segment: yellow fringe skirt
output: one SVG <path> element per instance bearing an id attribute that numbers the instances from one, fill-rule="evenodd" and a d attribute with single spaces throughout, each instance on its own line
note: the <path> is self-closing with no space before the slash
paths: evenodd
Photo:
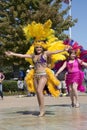
<path id="1" fill-rule="evenodd" d="M 47 76 L 47 80 L 48 78 L 47 83 L 48 84 L 46 84 L 51 95 L 55 97 L 56 97 L 60 95 L 60 92 L 57 87 L 59 86 L 60 82 L 59 81 L 54 75 L 51 69 L 47 68 L 45 69 Z M 33 78 L 34 80 L 34 75 L 35 73 L 33 68 L 31 71 L 30 69 L 30 72 L 26 75 L 25 80 L 27 87 L 28 91 L 31 92 L 35 92 L 34 82 Z M 45 93 L 45 92 L 44 91 L 44 93 Z"/>

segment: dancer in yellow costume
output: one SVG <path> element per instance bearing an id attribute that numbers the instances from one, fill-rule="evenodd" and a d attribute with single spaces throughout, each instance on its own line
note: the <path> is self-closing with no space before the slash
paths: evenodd
<path id="1" fill-rule="evenodd" d="M 57 86 L 58 86 L 60 82 L 56 78 L 49 67 L 48 66 L 48 57 L 51 57 L 52 59 L 52 55 L 58 54 L 62 52 L 64 52 L 68 50 L 68 48 L 61 43 L 61 45 L 63 48 L 62 50 L 58 50 L 54 48 L 54 52 L 52 49 L 50 52 L 51 45 L 50 47 L 50 43 L 52 45 L 49 41 L 48 43 L 49 39 L 46 43 L 44 40 L 48 37 L 46 36 L 45 38 L 45 32 L 43 37 L 43 35 L 39 36 L 39 37 L 38 39 L 39 32 L 37 36 L 38 37 L 32 36 L 35 38 L 34 42 L 31 47 L 27 54 L 20 54 L 12 52 L 11 51 L 5 52 L 7 54 L 5 55 L 12 56 L 10 55 L 15 56 L 23 58 L 27 58 L 31 59 L 30 63 L 34 65 L 34 69 L 31 70 L 27 75 L 25 79 L 28 86 L 29 91 L 32 92 L 36 92 L 39 106 L 40 110 L 40 112 L 39 116 L 43 116 L 45 114 L 44 105 L 44 94 L 43 92 L 46 85 L 47 85 L 48 88 L 50 93 L 54 96 L 59 96 L 59 92 L 60 93 L 58 89 L 57 90 Z M 27 33 L 26 32 L 26 26 L 24 29 L 25 35 L 26 33 L 28 36 L 28 40 L 31 35 L 30 34 L 30 28 L 28 31 L 29 31 L 29 35 L 27 31 Z M 47 30 L 47 27 L 46 30 L 48 33 L 48 30 L 50 35 L 50 30 L 51 29 Z M 47 21 L 49 22 L 45 24 L 47 24 L 51 21 Z M 56 44 L 56 41 L 53 43 Z M 43 27 L 42 23 L 41 26 L 42 27 Z M 53 62 L 56 61 L 55 59 Z M 53 64 L 50 65 L 53 66 Z M 36 28 L 35 31 L 36 33 Z M 36 25 L 38 25 L 37 23 Z M 40 29 L 40 26 L 39 27 Z M 34 32 L 33 33 L 34 35 Z"/>

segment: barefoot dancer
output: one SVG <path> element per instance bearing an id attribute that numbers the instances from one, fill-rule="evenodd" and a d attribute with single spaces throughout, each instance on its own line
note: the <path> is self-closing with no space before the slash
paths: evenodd
<path id="1" fill-rule="evenodd" d="M 84 73 L 82 72 L 80 67 L 82 67 L 79 65 L 83 65 L 83 66 L 87 67 L 87 63 L 85 62 L 84 62 L 78 58 L 77 59 L 76 52 L 76 51 L 72 49 L 70 49 L 69 52 L 69 57 L 67 61 L 65 61 L 61 68 L 58 68 L 60 69 L 56 72 L 56 76 L 59 76 L 57 75 L 61 72 L 67 67 L 66 82 L 66 84 L 70 94 L 71 102 L 72 107 L 77 107 L 75 108 L 79 107 L 78 95 L 78 91 L 77 90 L 84 92 L 85 90 L 83 85 L 82 87 L 82 83 L 84 78 Z"/>

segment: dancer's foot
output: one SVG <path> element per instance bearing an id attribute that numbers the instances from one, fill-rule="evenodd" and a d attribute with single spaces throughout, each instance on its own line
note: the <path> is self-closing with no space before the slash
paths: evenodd
<path id="1" fill-rule="evenodd" d="M 73 103 L 70 105 L 73 107 L 75 107 L 75 104 Z"/>
<path id="2" fill-rule="evenodd" d="M 75 108 L 79 108 L 80 107 L 79 103 L 76 103 L 75 106 Z"/>
<path id="3" fill-rule="evenodd" d="M 39 112 L 41 113 L 37 116 L 42 117 L 45 115 L 45 112 Z"/>

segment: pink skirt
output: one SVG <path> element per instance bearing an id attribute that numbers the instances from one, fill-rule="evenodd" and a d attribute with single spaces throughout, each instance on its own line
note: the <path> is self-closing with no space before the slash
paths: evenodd
<path id="1" fill-rule="evenodd" d="M 82 71 L 77 71 L 79 72 L 68 73 L 66 76 L 66 85 L 69 92 L 69 86 L 74 83 L 77 83 L 78 85 L 78 89 L 77 87 L 78 91 L 85 92 L 85 87 L 83 86 L 84 74 Z"/>

